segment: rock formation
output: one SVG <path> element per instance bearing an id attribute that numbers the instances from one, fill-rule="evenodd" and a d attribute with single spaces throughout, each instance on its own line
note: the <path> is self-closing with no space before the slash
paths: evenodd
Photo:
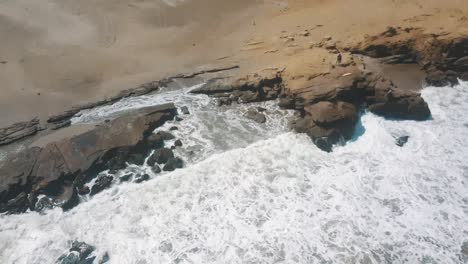
<path id="1" fill-rule="evenodd" d="M 28 209 L 34 209 L 38 194 L 44 194 L 54 198 L 55 202 L 61 204 L 65 208 L 73 206 L 77 199 L 77 189 L 83 185 L 87 178 L 96 176 L 98 172 L 107 169 L 120 169 L 125 166 L 125 162 L 133 155 L 146 155 L 155 142 L 145 142 L 148 138 L 153 139 L 152 131 L 166 121 L 174 118 L 177 112 L 173 104 L 167 104 L 158 106 L 144 108 L 127 114 L 106 123 L 102 124 L 87 132 L 55 142 L 50 143 L 44 147 L 31 147 L 11 155 L 0 164 L 0 174 L 2 178 L 0 185 L 0 212 L 7 212 L 14 213 L 23 212 Z M 102 188 L 96 187 L 90 191 L 94 194 L 109 184 L 107 178 L 102 181 Z"/>

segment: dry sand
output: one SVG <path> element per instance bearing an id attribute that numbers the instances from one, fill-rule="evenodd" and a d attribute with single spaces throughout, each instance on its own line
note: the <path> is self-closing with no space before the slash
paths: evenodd
<path id="1" fill-rule="evenodd" d="M 115 94 L 120 90 L 176 73 L 189 72 L 205 67 L 239 64 L 244 72 L 256 67 L 281 66 L 281 61 L 308 60 L 309 66 L 320 72 L 322 58 L 320 52 L 307 50 L 310 45 L 328 35 L 343 46 L 356 44 L 366 36 L 380 33 L 389 25 L 421 27 L 428 32 L 458 34 L 468 34 L 468 4 L 466 0 L 308 0 L 221 0 L 46 0 L 40 1 L 18 0 L 0 0 L 0 72 L 0 127 L 35 116 L 44 117 L 80 103 L 95 101 Z M 307 29 L 309 36 L 300 35 Z"/>

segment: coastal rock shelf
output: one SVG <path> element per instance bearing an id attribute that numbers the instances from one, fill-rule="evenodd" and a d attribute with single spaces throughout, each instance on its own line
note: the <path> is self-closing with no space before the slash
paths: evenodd
<path id="1" fill-rule="evenodd" d="M 0 174 L 2 178 L 0 185 L 0 212 L 21 213 L 29 209 L 34 210 L 38 196 L 42 194 L 53 198 L 55 204 L 59 204 L 65 209 L 69 209 L 78 203 L 77 192 L 89 179 L 94 177 L 103 170 L 117 170 L 125 167 L 125 161 L 135 162 L 135 156 L 143 157 L 162 142 L 163 138 L 157 135 L 152 136 L 153 130 L 176 116 L 177 110 L 173 104 L 162 105 L 144 108 L 126 114 L 111 121 L 98 125 L 93 129 L 84 133 L 47 144 L 45 147 L 31 147 L 11 155 L 0 164 Z M 109 185 L 112 179 L 108 177 L 98 178 L 98 184 L 91 189 L 91 193 L 95 194 Z"/>

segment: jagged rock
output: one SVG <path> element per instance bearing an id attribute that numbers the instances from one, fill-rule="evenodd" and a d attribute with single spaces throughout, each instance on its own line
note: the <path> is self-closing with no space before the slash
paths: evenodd
<path id="1" fill-rule="evenodd" d="M 107 163 L 107 168 L 112 171 L 117 171 L 123 169 L 127 167 L 126 160 L 128 159 L 129 153 L 129 148 L 118 148 L 112 153 L 112 157 Z"/>
<path id="2" fill-rule="evenodd" d="M 63 255 L 58 259 L 58 262 L 61 264 L 79 264 L 80 258 L 78 253 L 76 252 L 71 252 L 71 253 Z"/>
<path id="3" fill-rule="evenodd" d="M 119 177 L 120 181 L 121 182 L 125 182 L 129 180 L 133 175 L 132 173 L 127 173 L 129 174 L 126 174 L 122 176 Z"/>
<path id="4" fill-rule="evenodd" d="M 114 177 L 106 175 L 100 175 L 96 180 L 94 184 L 91 188 L 91 190 L 90 195 L 94 195 L 102 191 L 110 186 L 114 178 Z"/>
<path id="5" fill-rule="evenodd" d="M 468 56 L 464 56 L 466 57 L 462 57 L 456 60 L 453 64 L 458 70 L 463 71 L 468 71 Z"/>
<path id="6" fill-rule="evenodd" d="M 183 146 L 183 144 L 181 140 L 179 139 L 175 141 L 174 144 L 175 147 L 179 147 Z"/>
<path id="7" fill-rule="evenodd" d="M 43 212 L 49 209 L 55 208 L 54 207 L 54 205 L 53 201 L 49 198 L 47 197 L 43 197 L 36 203 L 35 207 L 35 211 L 43 213 L 41 212 Z"/>
<path id="8" fill-rule="evenodd" d="M 71 125 L 71 120 L 65 120 L 57 123 L 55 123 L 49 128 L 52 130 L 58 130 L 58 129 L 66 127 Z"/>
<path id="9" fill-rule="evenodd" d="M 182 106 L 180 109 L 183 114 L 185 115 L 189 115 L 190 113 L 190 112 L 187 106 Z"/>
<path id="10" fill-rule="evenodd" d="M 193 93 L 201 93 L 216 97 L 222 97 L 223 99 L 228 97 L 233 101 L 237 101 L 240 103 L 245 103 L 276 99 L 279 95 L 282 88 L 281 83 L 281 73 L 277 70 L 266 69 L 253 74 L 234 78 L 217 79 L 211 80 L 201 87 L 190 91 Z"/>
<path id="11" fill-rule="evenodd" d="M 151 166 L 153 167 L 151 168 L 153 173 L 157 174 L 161 172 L 161 168 L 157 165 L 153 165 L 155 166 Z"/>
<path id="12" fill-rule="evenodd" d="M 149 180 L 149 178 L 150 178 L 148 174 L 138 174 L 135 178 L 134 182 L 137 183 L 141 183 L 141 182 Z"/>
<path id="13" fill-rule="evenodd" d="M 101 171 L 109 169 L 108 164 L 119 149 L 134 148 L 139 144 L 146 148 L 151 148 L 144 143 L 147 137 L 158 127 L 168 120 L 173 120 L 176 114 L 176 109 L 172 103 L 164 105 L 144 108 L 123 115 L 107 123 L 102 124 L 89 131 L 50 143 L 45 147 L 41 148 L 37 147 L 27 148 L 16 153 L 12 153 L 4 160 L 0 162 L 0 174 L 3 178 L 0 182 L 0 204 L 5 204 L 22 192 L 31 193 L 36 193 L 46 189 L 52 184 L 59 187 L 53 189 L 63 193 L 57 193 L 52 196 L 63 197 L 69 197 L 63 201 L 62 208 L 66 209 L 75 204 L 79 201 L 75 186 L 82 186 L 86 177 L 93 177 Z M 120 161 L 116 161 L 116 168 L 122 168 Z"/>
<path id="14" fill-rule="evenodd" d="M 232 105 L 232 99 L 230 98 L 219 98 L 217 101 L 217 106 L 219 106 L 219 107 L 224 105 L 228 106 Z"/>
<path id="15" fill-rule="evenodd" d="M 396 140 L 395 144 L 400 147 L 403 147 L 407 142 L 409 138 L 409 136 L 400 136 L 402 137 L 398 137 Z"/>
<path id="16" fill-rule="evenodd" d="M 245 117 L 254 121 L 258 123 L 265 123 L 266 121 L 266 116 L 263 114 L 258 112 L 254 109 L 250 108 L 244 115 Z"/>
<path id="17" fill-rule="evenodd" d="M 6 204 L 0 204 L 0 213 L 7 212 L 11 214 L 17 214 L 26 212 L 31 206 L 28 197 L 27 193 L 23 192 L 19 194 L 14 198 L 6 202 Z"/>
<path id="18" fill-rule="evenodd" d="M 72 109 L 65 111 L 62 113 L 55 115 L 49 117 L 47 121 L 48 123 L 52 123 L 61 122 L 63 121 L 71 118 L 81 110 L 77 108 L 73 108 L 75 109 Z"/>
<path id="19" fill-rule="evenodd" d="M 170 149 L 165 148 L 161 148 L 156 150 L 155 151 L 152 155 L 148 160 L 148 165 L 153 166 L 155 163 L 162 164 L 166 163 L 169 159 L 174 157 L 174 154 L 172 150 Z"/>
<path id="20" fill-rule="evenodd" d="M 70 252 L 76 252 L 79 254 L 80 260 L 86 259 L 95 249 L 95 247 L 87 244 L 85 242 L 73 241 L 72 245 L 70 249 Z"/>
<path id="21" fill-rule="evenodd" d="M 84 186 L 78 189 L 78 193 L 81 195 L 85 195 L 90 193 L 91 191 L 89 187 L 88 186 Z"/>
<path id="22" fill-rule="evenodd" d="M 34 135 L 42 129 L 40 126 L 38 117 L 26 122 L 19 122 L 12 125 L 4 128 L 0 128 L 0 146 L 9 144 L 22 139 L 26 137 Z"/>
<path id="23" fill-rule="evenodd" d="M 184 119 L 178 116 L 176 116 L 175 119 L 175 121 L 179 122 L 184 120 Z"/>
<path id="24" fill-rule="evenodd" d="M 128 162 L 132 164 L 139 165 L 141 165 L 140 166 L 144 164 L 145 158 L 143 155 L 144 154 L 136 153 L 135 154 L 131 154 L 128 159 Z"/>
<path id="25" fill-rule="evenodd" d="M 174 126 L 172 127 L 168 130 L 173 131 L 178 130 L 178 127 Z"/>
<path id="26" fill-rule="evenodd" d="M 163 168 L 164 171 L 174 171 L 175 169 L 182 168 L 183 166 L 183 161 L 179 158 L 175 158 L 173 157 L 169 159 Z"/>
<path id="27" fill-rule="evenodd" d="M 166 140 L 170 140 L 175 139 L 175 136 L 168 132 L 162 131 L 160 131 L 155 134 L 158 135 L 165 141 Z"/>
<path id="28" fill-rule="evenodd" d="M 319 148 L 325 151 L 331 151 L 332 145 L 337 143 L 342 139 L 347 140 L 352 137 L 357 119 L 357 110 L 352 104 L 344 102 L 320 102 L 304 108 L 305 113 L 303 117 L 292 123 L 292 127 L 298 132 L 307 134 Z"/>
<path id="29" fill-rule="evenodd" d="M 393 89 L 388 91 L 382 99 L 377 98 L 376 103 L 369 105 L 368 109 L 375 114 L 380 115 L 385 117 L 406 119 L 415 120 L 424 120 L 430 117 L 431 114 L 428 105 L 420 95 L 420 94 L 409 91 L 398 89 Z"/>

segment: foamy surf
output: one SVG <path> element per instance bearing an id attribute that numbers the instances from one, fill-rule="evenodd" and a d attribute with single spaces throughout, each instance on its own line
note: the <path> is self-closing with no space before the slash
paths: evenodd
<path id="1" fill-rule="evenodd" d="M 432 111 L 433 119 L 422 122 L 389 120 L 370 114 L 362 115 L 364 133 L 344 146 L 336 147 L 332 153 L 325 153 L 317 149 L 306 135 L 289 133 L 283 125 L 284 115 L 280 114 L 263 125 L 253 124 L 240 118 L 245 106 L 217 112 L 203 95 L 197 100 L 178 91 L 180 102 L 187 104 L 187 96 L 193 99 L 192 114 L 183 121 L 178 132 L 190 145 L 199 143 L 209 150 L 201 151 L 201 158 L 191 160 L 186 168 L 160 176 L 141 184 L 125 184 L 114 186 L 68 212 L 55 209 L 44 215 L 32 214 L 0 216 L 0 263 L 52 263 L 69 248 L 69 240 L 81 240 L 95 246 L 97 255 L 109 254 L 111 263 L 464 263 L 461 246 L 468 238 L 468 187 L 466 183 L 468 176 L 468 145 L 468 83 L 453 87 L 427 88 L 422 92 Z M 402 148 L 395 145 L 395 136 L 410 135 L 408 143 Z M 210 120 L 214 116 L 221 116 L 215 122 Z M 231 124 L 232 128 L 225 129 L 226 124 Z M 226 145 L 215 141 L 230 142 Z M 215 136 L 207 136 L 215 130 Z"/>

